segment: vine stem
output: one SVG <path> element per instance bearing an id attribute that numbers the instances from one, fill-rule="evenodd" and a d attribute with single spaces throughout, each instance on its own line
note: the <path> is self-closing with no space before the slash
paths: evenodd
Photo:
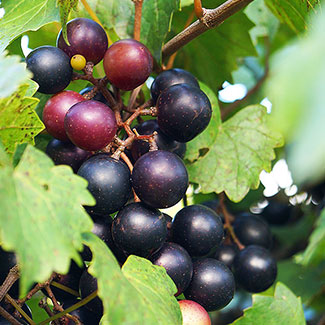
<path id="1" fill-rule="evenodd" d="M 5 297 L 14 308 L 26 319 L 29 324 L 34 325 L 36 324 L 24 311 L 16 301 L 11 297 L 7 294 Z"/>
<path id="2" fill-rule="evenodd" d="M 10 324 L 15 325 L 21 325 L 23 324 L 18 321 L 2 307 L 0 305 L 0 315 L 2 316 L 9 321 L 10 321 Z"/>
<path id="3" fill-rule="evenodd" d="M 15 265 L 14 267 L 10 269 L 8 274 L 5 280 L 1 286 L 0 289 L 0 302 L 3 299 L 12 286 L 19 278 L 20 277 L 18 265 Z"/>
<path id="4" fill-rule="evenodd" d="M 192 40 L 208 30 L 216 27 L 237 12 L 248 5 L 248 4 L 254 0 L 228 0 L 222 4 L 218 7 L 214 9 L 205 9 L 203 13 L 203 17 L 199 20 L 196 21 L 173 38 L 165 44 L 162 51 L 163 59 L 167 58 Z"/>
<path id="5" fill-rule="evenodd" d="M 195 14 L 198 19 L 201 19 L 202 18 L 204 14 L 204 9 L 203 11 L 201 0 L 194 0 L 194 8 Z"/>
<path id="6" fill-rule="evenodd" d="M 135 8 L 134 27 L 134 39 L 138 41 L 140 41 L 141 27 L 142 9 L 143 4 L 143 0 L 131 0 L 134 2 Z"/>

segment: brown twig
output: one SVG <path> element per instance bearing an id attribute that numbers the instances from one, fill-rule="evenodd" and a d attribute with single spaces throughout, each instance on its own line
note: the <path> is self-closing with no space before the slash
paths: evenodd
<path id="1" fill-rule="evenodd" d="M 0 315 L 9 321 L 10 321 L 10 324 L 15 325 L 21 325 L 23 324 L 18 321 L 9 313 L 2 307 L 0 305 Z"/>
<path id="2" fill-rule="evenodd" d="M 46 313 L 51 317 L 52 317 L 56 314 L 52 312 L 52 311 L 48 305 L 46 301 L 46 298 L 43 298 L 39 303 L 39 307 L 45 310 Z M 59 320 L 55 319 L 57 320 L 53 320 L 53 323 L 56 325 L 60 325 L 60 324 Z"/>
<path id="3" fill-rule="evenodd" d="M 20 275 L 19 274 L 19 270 L 18 265 L 16 265 L 12 268 L 11 268 L 5 280 L 1 286 L 0 289 L 0 301 L 2 301 L 2 300 L 15 282 L 19 279 Z"/>
<path id="4" fill-rule="evenodd" d="M 29 324 L 34 325 L 36 324 L 25 312 L 17 302 L 8 294 L 6 294 L 5 298 L 19 313 L 22 316 L 26 319 Z"/>
<path id="5" fill-rule="evenodd" d="M 140 41 L 141 27 L 142 10 L 143 0 L 131 0 L 134 2 L 135 8 L 134 27 L 134 39 L 138 41 Z"/>

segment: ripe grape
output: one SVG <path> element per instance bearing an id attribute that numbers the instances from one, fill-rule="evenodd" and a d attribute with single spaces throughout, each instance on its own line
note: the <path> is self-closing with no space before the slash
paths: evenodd
<path id="1" fill-rule="evenodd" d="M 44 107 L 43 114 L 43 121 L 49 134 L 50 134 L 57 139 L 64 141 L 68 141 L 69 139 L 65 131 L 64 124 L 64 119 L 66 114 L 71 107 L 76 103 L 81 102 L 85 100 L 82 95 L 76 92 L 72 91 L 63 91 L 56 94 L 49 99 L 46 103 Z"/>
<path id="2" fill-rule="evenodd" d="M 261 218 L 262 216 L 269 224 L 274 225 L 282 225 L 288 222 L 292 214 L 293 210 L 293 206 L 291 205 L 280 202 L 274 200 L 269 202 L 269 203 L 264 209 L 261 214 Z"/>
<path id="3" fill-rule="evenodd" d="M 180 300 L 182 301 L 178 301 L 181 311 L 182 315 L 182 325 L 211 325 L 211 320 L 208 313 L 207 312 L 202 306 L 195 302 L 190 300 Z"/>
<path id="4" fill-rule="evenodd" d="M 167 235 L 167 229 L 166 220 L 162 213 L 158 210 L 147 206 L 142 203 L 132 203 L 127 205 L 119 211 L 112 224 L 112 234 L 115 244 L 127 254 L 133 254 L 144 257 L 148 256 L 160 248 L 166 239 Z"/>
<path id="5" fill-rule="evenodd" d="M 96 151 L 102 149 L 111 142 L 117 131 L 117 125 L 114 113 L 108 106 L 100 102 L 93 100 L 88 100 L 76 104 L 71 107 L 67 113 L 64 122 L 65 130 L 70 140 L 77 146 L 88 151 Z"/>
<path id="6" fill-rule="evenodd" d="M 193 139 L 207 127 L 210 121 L 212 113 L 211 105 L 209 100 L 205 93 L 199 89 L 186 84 L 178 84 L 170 87 L 160 94 L 157 102 L 158 114 L 158 123 L 161 130 L 170 137 L 180 142 L 187 142 Z"/>
<path id="7" fill-rule="evenodd" d="M 233 275 L 229 268 L 220 261 L 210 258 L 204 258 L 193 263 L 193 275 L 191 283 L 184 293 L 186 299 L 192 300 L 198 303 L 208 311 L 212 311 L 220 309 L 227 305 L 233 299 L 235 288 L 235 283 Z"/>
<path id="8" fill-rule="evenodd" d="M 153 100 L 154 104 L 155 104 L 160 94 L 166 89 L 173 85 L 185 83 L 193 87 L 200 88 L 197 80 L 192 74 L 185 70 L 177 68 L 173 68 L 175 69 L 166 70 L 160 73 L 155 79 L 151 86 L 151 96 Z"/>
<path id="9" fill-rule="evenodd" d="M 218 246 L 221 242 L 224 234 L 223 225 L 220 217 L 211 209 L 202 205 L 191 205 L 185 207 L 178 212 L 175 217 L 172 224 L 172 235 L 173 241 L 185 248 L 191 256 L 203 256 L 209 253 L 214 248 Z"/>
<path id="10" fill-rule="evenodd" d="M 127 166 L 123 162 L 110 157 L 107 153 L 101 153 L 93 156 L 84 162 L 78 171 L 78 175 L 84 178 L 88 181 L 88 189 L 95 199 L 96 201 L 96 205 L 91 207 L 87 207 L 88 211 L 103 215 L 107 215 L 116 211 L 123 207 L 126 203 L 130 196 L 131 192 L 130 172 Z"/>
<path id="11" fill-rule="evenodd" d="M 235 245 L 229 245 L 221 244 L 217 249 L 213 257 L 222 262 L 226 265 L 231 269 L 236 255 L 239 251 L 238 247 Z"/>
<path id="12" fill-rule="evenodd" d="M 108 41 L 107 36 L 105 31 L 99 24 L 94 21 L 90 19 L 84 18 L 77 18 L 68 22 L 67 27 L 67 35 L 70 46 L 65 42 L 61 30 L 58 36 L 57 43 L 58 48 L 62 49 L 70 58 L 77 54 L 84 56 L 87 62 L 93 62 L 95 65 L 102 60 L 107 49 L 108 45 Z"/>
<path id="13" fill-rule="evenodd" d="M 73 70 L 70 64 L 70 60 L 68 56 L 60 49 L 56 47 L 50 46 L 42 46 L 37 48 L 30 52 L 26 59 L 27 68 L 33 73 L 33 80 L 38 83 L 39 87 L 38 91 L 42 93 L 49 94 L 54 94 L 59 92 L 65 89 L 69 84 L 71 80 Z"/>
<path id="14" fill-rule="evenodd" d="M 123 39 L 112 44 L 106 52 L 103 61 L 105 73 L 110 82 L 117 87 L 123 90 L 131 90 L 143 84 L 149 76 L 153 67 L 153 60 L 151 54 L 144 44 L 132 39 Z"/>
<path id="15" fill-rule="evenodd" d="M 277 274 L 277 266 L 276 262 L 268 250 L 260 246 L 250 245 L 245 248 L 239 252 L 236 256 L 234 263 L 235 276 L 238 283 L 246 290 L 250 292 L 256 293 L 264 291 L 270 287 L 274 282 L 276 278 Z"/>
<path id="16" fill-rule="evenodd" d="M 177 244 L 173 243 L 165 243 L 160 250 L 153 255 L 149 258 L 153 264 L 157 265 L 162 266 L 166 269 L 167 273 L 171 278 L 174 282 L 178 290 L 175 296 L 180 295 L 188 286 L 191 280 L 193 272 L 193 268 L 192 261 L 190 256 L 184 248 Z"/>
<path id="17" fill-rule="evenodd" d="M 186 168 L 182 160 L 176 155 L 167 151 L 157 150 L 155 151 L 151 151 L 142 156 L 136 161 L 132 174 L 132 184 L 136 193 L 143 202 L 155 208 L 166 208 L 174 205 L 181 200 L 185 193 L 188 186 L 188 176 Z"/>

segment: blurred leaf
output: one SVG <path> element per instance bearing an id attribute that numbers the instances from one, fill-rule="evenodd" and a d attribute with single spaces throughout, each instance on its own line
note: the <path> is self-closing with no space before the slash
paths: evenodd
<path id="1" fill-rule="evenodd" d="M 59 20 L 59 10 L 56 6 L 56 0 L 21 0 L 17 2 L 16 0 L 4 0 L 1 4 L 5 11 L 5 15 L 0 21 L 0 28 L 1 32 L 0 39 L 0 52 L 2 52 L 9 44 L 12 41 L 18 36 L 27 31 L 32 30 L 37 30 L 42 26 L 50 22 Z"/>
<path id="2" fill-rule="evenodd" d="M 180 0 L 181 6 L 182 7 L 188 6 L 192 5 L 193 7 L 194 1 L 195 0 Z"/>
<path id="3" fill-rule="evenodd" d="M 302 325 L 306 324 L 302 306 L 301 299 L 296 297 L 285 285 L 279 282 L 276 286 L 274 296 L 266 296 L 262 294 L 253 294 L 253 306 L 244 311 L 244 315 L 231 324 L 242 325 L 261 325 L 259 324 L 276 325 L 282 324 L 291 325 Z"/>
<path id="4" fill-rule="evenodd" d="M 271 167 L 271 162 L 275 157 L 274 148 L 282 145 L 282 137 L 278 133 L 271 130 L 267 125 L 268 116 L 265 107 L 260 105 L 246 107 L 224 123 L 219 126 L 219 132 L 203 156 L 201 151 L 201 156 L 191 156 L 191 161 L 188 161 L 187 166 L 191 182 L 198 183 L 201 187 L 201 191 L 204 193 L 214 192 L 218 193 L 225 191 L 230 200 L 237 202 L 243 199 L 248 192 L 250 188 L 255 189 L 259 187 L 259 175 L 262 170 L 270 171 Z"/>
<path id="5" fill-rule="evenodd" d="M 168 325 L 173 324 L 177 325 L 182 323 L 181 313 L 176 299 L 173 294 L 177 291 L 175 284 L 168 276 L 164 268 L 154 265 L 146 259 L 135 256 L 130 256 L 125 263 L 121 270 L 115 258 L 106 245 L 97 237 L 91 233 L 84 233 L 84 243 L 91 248 L 93 255 L 93 259 L 89 268 L 89 272 L 98 279 L 98 294 L 103 301 L 104 309 L 104 317 L 102 323 L 114 325 L 131 324 L 145 324 L 151 325 L 164 324 Z"/>
<path id="6" fill-rule="evenodd" d="M 26 97 L 32 97 L 37 91 L 39 87 L 39 85 L 34 81 L 30 79 L 28 79 L 26 83 L 26 84 L 30 85 L 29 86 L 25 94 Z"/>
<path id="7" fill-rule="evenodd" d="M 0 229 L 2 242 L 5 249 L 15 251 L 18 257 L 21 273 L 20 287 L 23 294 L 33 282 L 42 282 L 49 278 L 53 271 L 60 273 L 67 273 L 71 258 L 80 263 L 80 257 L 78 253 L 82 248 L 81 233 L 92 230 L 92 221 L 81 205 L 93 205 L 95 201 L 87 190 L 87 182 L 79 176 L 74 175 L 72 169 L 67 166 L 55 166 L 48 156 L 31 146 L 28 146 L 15 170 L 8 162 L 0 165 Z M 61 203 L 64 197 L 64 204 Z"/>
<path id="8" fill-rule="evenodd" d="M 0 99 L 0 138 L 5 148 L 5 150 L 11 154 L 15 151 L 16 144 L 21 143 L 27 143 L 34 144 L 34 137 L 44 129 L 44 126 L 34 110 L 38 103 L 38 99 L 31 97 L 25 97 L 27 90 L 30 89 L 28 85 L 22 85 L 17 92 L 16 92 L 11 96 L 6 98 Z"/>
<path id="9" fill-rule="evenodd" d="M 60 17 L 61 24 L 62 28 L 62 34 L 64 39 L 66 43 L 70 46 L 70 44 L 67 35 L 67 29 L 66 25 L 68 20 L 69 14 L 72 11 L 70 10 L 76 9 L 78 2 L 78 0 L 57 0 L 57 5 L 59 5 Z"/>

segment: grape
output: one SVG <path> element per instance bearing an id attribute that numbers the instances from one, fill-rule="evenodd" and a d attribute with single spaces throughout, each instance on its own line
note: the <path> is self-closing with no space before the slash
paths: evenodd
<path id="1" fill-rule="evenodd" d="M 106 215 L 115 212 L 124 206 L 129 198 L 131 193 L 130 172 L 127 166 L 123 162 L 110 157 L 107 153 L 101 153 L 93 156 L 84 162 L 78 171 L 78 175 L 84 178 L 88 181 L 88 189 L 95 199 L 96 201 L 96 205 L 91 207 L 87 207 L 88 211 L 103 215 Z"/>
<path id="2" fill-rule="evenodd" d="M 185 70 L 177 68 L 167 70 L 160 73 L 155 79 L 151 86 L 151 96 L 155 105 L 159 96 L 163 91 L 173 85 L 185 83 L 193 87 L 200 88 L 198 83 L 196 79 L 192 74 Z"/>
<path id="3" fill-rule="evenodd" d="M 159 129 L 157 120 L 148 120 L 136 126 L 135 128 L 140 135 L 150 135 L 156 130 L 157 134 L 154 138 L 158 147 L 158 149 L 168 151 L 177 154 L 180 158 L 184 157 L 186 149 L 186 144 L 174 140 L 163 134 L 161 130 Z M 150 147 L 148 142 L 143 140 L 135 140 L 132 145 L 131 150 L 132 156 L 135 161 L 141 156 L 149 151 Z"/>
<path id="4" fill-rule="evenodd" d="M 84 56 L 77 54 L 71 58 L 70 63 L 73 69 L 80 71 L 81 70 L 85 68 L 86 64 L 86 60 Z"/>
<path id="5" fill-rule="evenodd" d="M 173 241 L 185 248 L 191 256 L 202 256 L 207 254 L 221 243 L 224 234 L 223 225 L 221 219 L 214 211 L 209 208 L 202 205 L 191 205 L 185 207 L 178 212 L 175 217 L 172 224 L 172 235 Z"/>
<path id="6" fill-rule="evenodd" d="M 157 265 L 162 266 L 166 269 L 167 273 L 171 278 L 174 282 L 178 290 L 175 296 L 180 295 L 188 286 L 191 280 L 193 272 L 193 267 L 191 258 L 185 249 L 177 244 L 173 243 L 165 243 L 160 250 L 153 255 L 149 258 L 153 264 Z"/>
<path id="7" fill-rule="evenodd" d="M 68 22 L 67 27 L 67 35 L 70 46 L 67 45 L 63 38 L 62 29 L 58 36 L 57 42 L 57 46 L 65 52 L 70 58 L 77 54 L 84 56 L 87 62 L 93 62 L 95 65 L 100 62 L 103 58 L 107 49 L 108 45 L 108 41 L 107 36 L 105 31 L 99 24 L 92 20 L 85 18 L 77 18 Z"/>
<path id="8" fill-rule="evenodd" d="M 272 234 L 268 225 L 266 222 L 257 216 L 247 213 L 242 213 L 236 217 L 233 227 L 235 233 L 238 238 L 242 244 L 246 246 L 249 245 L 255 245 L 262 246 L 269 249 L 272 245 Z"/>
<path id="9" fill-rule="evenodd" d="M 193 139 L 207 127 L 210 121 L 212 113 L 211 105 L 209 100 L 205 93 L 196 87 L 192 87 L 186 84 L 178 84 L 170 87 L 163 92 L 162 92 L 157 101 L 158 115 L 158 123 L 161 130 L 170 137 L 180 142 L 187 142 Z"/>
<path id="10" fill-rule="evenodd" d="M 76 172 L 77 172 L 79 168 L 84 161 L 91 156 L 91 153 L 77 147 L 70 142 L 64 142 L 56 139 L 52 139 L 48 144 L 46 148 L 46 152 L 48 156 L 52 159 L 56 166 L 61 164 L 68 165 Z"/>
<path id="11" fill-rule="evenodd" d="M 276 278 L 277 274 L 277 266 L 276 262 L 268 250 L 263 247 L 252 245 L 245 248 L 237 254 L 234 263 L 235 277 L 239 284 L 246 290 L 250 292 L 256 293 L 264 291 L 270 287 L 274 282 Z"/>
<path id="12" fill-rule="evenodd" d="M 77 146 L 85 150 L 92 151 L 96 151 L 102 149 L 111 142 L 117 131 L 117 125 L 114 113 L 108 106 L 100 102 L 93 100 L 88 100 L 76 104 L 71 107 L 67 113 L 64 122 L 65 130 L 70 140 Z"/>
<path id="13" fill-rule="evenodd" d="M 235 245 L 229 245 L 221 244 L 217 249 L 213 257 L 222 262 L 231 269 L 236 255 L 239 251 L 238 247 Z"/>
<path id="14" fill-rule="evenodd" d="M 136 161 L 132 174 L 132 184 L 136 193 L 143 202 L 155 208 L 166 208 L 174 205 L 181 200 L 185 193 L 188 186 L 188 176 L 186 168 L 182 160 L 176 155 L 166 151 L 159 150 L 149 152 L 142 156 Z"/>
<path id="15" fill-rule="evenodd" d="M 229 268 L 221 262 L 210 258 L 204 258 L 193 263 L 193 275 L 191 283 L 184 293 L 186 299 L 192 300 L 198 303 L 208 311 L 212 311 L 220 309 L 227 305 L 233 299 L 235 288 L 235 283 L 233 275 Z"/>
<path id="16" fill-rule="evenodd" d="M 42 46 L 37 48 L 30 52 L 26 59 L 27 68 L 33 73 L 33 80 L 38 83 L 39 87 L 38 91 L 42 93 L 49 94 L 54 94 L 59 92 L 65 89 L 69 84 L 71 80 L 73 70 L 70 64 L 70 59 L 63 51 L 58 48 L 51 46 Z"/>
<path id="17" fill-rule="evenodd" d="M 286 224 L 289 220 L 292 214 L 293 210 L 293 206 L 281 202 L 275 201 L 270 201 L 269 203 L 264 209 L 261 214 L 261 218 L 262 216 L 269 224 L 274 225 L 281 225 Z"/>
<path id="18" fill-rule="evenodd" d="M 123 90 L 131 90 L 143 84 L 149 76 L 153 67 L 153 60 L 151 54 L 144 44 L 132 39 L 124 39 L 119 41 L 118 41 L 111 45 L 106 52 L 103 61 L 105 73 L 110 82 L 117 87 Z"/>
<path id="19" fill-rule="evenodd" d="M 182 325 L 211 325 L 211 320 L 208 313 L 207 312 L 202 306 L 195 302 L 190 300 L 180 300 L 182 301 L 178 301 L 181 311 L 182 315 Z"/>
<path id="20" fill-rule="evenodd" d="M 76 103 L 81 102 L 85 100 L 82 95 L 76 92 L 72 91 L 63 91 L 57 94 L 56 94 L 49 99 L 46 103 L 44 107 L 43 114 L 43 121 L 49 134 L 58 139 L 64 141 L 68 141 L 69 139 L 65 131 L 64 124 L 64 119 L 66 114 L 71 107 Z"/>
<path id="21" fill-rule="evenodd" d="M 148 256 L 159 249 L 163 244 L 167 236 L 167 230 L 166 219 L 159 210 L 147 206 L 142 203 L 131 203 L 120 210 L 113 221 L 112 228 L 112 234 L 115 244 L 127 254 L 133 254 L 144 257 Z"/>

